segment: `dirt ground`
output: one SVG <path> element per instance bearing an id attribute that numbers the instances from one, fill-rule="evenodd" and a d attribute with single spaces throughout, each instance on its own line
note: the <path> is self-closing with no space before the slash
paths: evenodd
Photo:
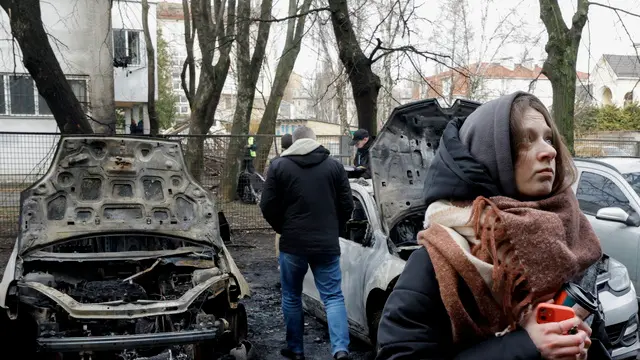
<path id="1" fill-rule="evenodd" d="M 274 235 L 270 233 L 247 233 L 234 236 L 232 240 L 236 246 L 229 247 L 238 266 L 251 286 L 252 297 L 244 303 L 247 308 L 249 327 L 249 339 L 256 348 L 259 360 L 279 360 L 284 358 L 279 353 L 281 348 L 285 347 L 285 332 L 283 317 L 281 309 L 280 282 L 274 250 Z M 308 315 L 305 315 L 305 334 L 304 338 L 305 352 L 305 357 L 310 360 L 331 359 L 329 336 L 325 325 Z M 373 359 L 373 354 L 369 346 L 353 338 L 351 344 L 351 359 L 358 360 Z"/>

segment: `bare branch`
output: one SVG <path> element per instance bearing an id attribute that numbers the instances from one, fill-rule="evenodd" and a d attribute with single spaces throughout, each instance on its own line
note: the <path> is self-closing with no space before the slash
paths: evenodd
<path id="1" fill-rule="evenodd" d="M 595 2 L 588 2 L 588 5 L 591 5 L 598 6 L 612 10 L 621 12 L 631 16 L 638 17 L 640 18 L 640 14 L 638 14 L 622 9 L 608 5 L 603 4 Z"/>
<path id="2" fill-rule="evenodd" d="M 281 18 L 261 19 L 263 18 L 244 18 L 238 17 L 239 20 L 248 20 L 254 22 L 278 22 L 289 21 L 287 20 L 303 17 L 313 13 L 316 13 L 326 11 L 330 11 L 330 7 L 323 7 L 319 8 L 311 9 L 310 10 L 293 15 L 288 16 Z"/>

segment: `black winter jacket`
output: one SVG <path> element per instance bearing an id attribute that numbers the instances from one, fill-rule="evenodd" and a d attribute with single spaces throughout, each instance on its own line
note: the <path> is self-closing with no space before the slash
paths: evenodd
<path id="1" fill-rule="evenodd" d="M 503 336 L 473 343 L 453 344 L 450 320 L 441 298 L 438 281 L 430 258 L 426 249 L 420 248 L 413 253 L 407 262 L 403 272 L 386 302 L 378 331 L 378 344 L 380 348 L 376 360 L 468 359 L 517 360 L 540 359 L 540 355 L 526 331 L 519 329 Z M 438 149 L 427 173 L 424 195 L 428 204 L 441 199 L 462 200 L 471 200 L 480 195 L 489 197 L 499 195 L 500 191 L 489 175 L 485 167 L 476 161 L 465 146 L 460 140 L 458 131 L 464 122 L 461 118 L 449 123 L 443 133 Z M 593 343 L 589 353 L 589 359 L 609 359 L 609 355 L 603 343 L 610 347 L 602 320 L 598 317 L 592 325 L 592 337 Z M 474 309 L 475 301 L 470 290 L 463 281 L 460 281 L 459 290 L 461 300 L 474 319 L 479 315 L 479 311 Z"/>
<path id="2" fill-rule="evenodd" d="M 279 247 L 280 251 L 299 255 L 310 255 L 317 254 L 340 255 L 339 238 L 340 229 L 344 228 L 351 215 L 354 206 L 347 174 L 342 164 L 329 156 L 329 150 L 303 139 L 297 141 L 279 157 L 270 164 L 260 202 L 260 207 L 264 217 L 276 232 L 281 234 Z"/>
<path id="3" fill-rule="evenodd" d="M 450 319 L 441 298 L 438 284 L 432 262 L 426 249 L 420 248 L 413 253 L 407 262 L 404 270 L 388 299 L 379 325 L 377 342 L 379 349 L 376 360 L 437 360 L 454 359 L 458 360 L 477 359 L 506 360 L 541 360 L 540 354 L 525 330 L 519 329 L 500 337 L 496 337 L 480 342 L 453 345 Z M 606 335 L 603 321 L 598 318 L 592 324 L 592 344 L 587 359 L 610 359 L 606 346 L 610 346 Z M 459 290 L 461 299 L 464 304 L 473 304 L 474 300 L 470 289 L 461 281 Z M 472 311 L 473 307 L 467 306 L 472 317 L 480 313 Z"/>
<path id="4" fill-rule="evenodd" d="M 361 166 L 365 168 L 365 169 L 360 176 L 366 179 L 371 179 L 370 159 L 369 156 L 370 148 L 374 141 L 376 137 L 370 137 L 366 144 L 361 148 L 356 150 L 356 154 L 354 160 L 354 166 L 357 167 Z"/>

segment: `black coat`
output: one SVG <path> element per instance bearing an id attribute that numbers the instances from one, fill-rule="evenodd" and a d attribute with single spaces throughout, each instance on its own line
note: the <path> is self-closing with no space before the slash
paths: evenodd
<path id="1" fill-rule="evenodd" d="M 264 217 L 276 232 L 281 234 L 279 249 L 283 252 L 301 255 L 323 254 L 340 255 L 339 234 L 351 216 L 354 206 L 349 181 L 343 165 L 329 156 L 329 151 L 321 146 L 309 152 L 300 153 L 295 150 L 296 143 L 290 149 L 294 150 L 294 154 L 284 154 L 270 164 L 260 202 L 260 207 Z"/>
<path id="2" fill-rule="evenodd" d="M 360 176 L 366 179 L 371 179 L 370 158 L 369 156 L 370 148 L 374 141 L 376 137 L 370 137 L 366 144 L 361 148 L 356 150 L 356 154 L 354 160 L 354 166 L 356 167 L 361 166 L 365 168 Z"/>
<path id="3" fill-rule="evenodd" d="M 378 331 L 378 341 L 379 349 L 376 360 L 418 360 L 447 359 L 536 360 L 541 359 L 540 354 L 525 330 L 519 329 L 500 337 L 494 337 L 484 341 L 453 345 L 450 319 L 441 298 L 438 284 L 431 260 L 426 249 L 422 248 L 415 251 L 410 257 L 403 272 L 386 302 Z M 589 351 L 588 359 L 608 359 L 609 354 L 597 339 L 608 345 L 603 322 L 598 318 L 592 325 L 592 338 L 594 342 Z M 474 300 L 469 288 L 462 281 L 459 288 L 461 300 L 465 304 L 471 304 Z M 467 307 L 472 317 L 476 314 L 472 311 L 473 307 Z"/>
<path id="4" fill-rule="evenodd" d="M 439 286 L 431 260 L 426 249 L 420 248 L 411 255 L 385 306 L 377 335 L 380 348 L 376 360 L 461 359 L 524 360 L 540 359 L 540 355 L 525 329 L 518 329 L 501 337 L 496 337 L 483 341 L 479 339 L 473 343 L 453 344 L 450 319 L 441 298 Z M 481 195 L 488 197 L 500 195 L 500 190 L 484 166 L 475 160 L 466 147 L 460 140 L 459 131 L 464 119 L 457 119 L 450 122 L 444 130 L 438 149 L 427 173 L 424 196 L 428 205 L 435 201 L 443 199 L 456 200 L 472 200 Z M 474 308 L 475 301 L 469 288 L 464 282 L 460 280 L 459 291 L 461 300 L 472 318 L 478 318 L 480 312 Z M 592 339 L 600 339 L 609 346 L 603 323 L 599 318 L 592 325 Z M 595 340 L 589 352 L 589 359 L 607 359 L 608 355 L 599 342 Z"/>

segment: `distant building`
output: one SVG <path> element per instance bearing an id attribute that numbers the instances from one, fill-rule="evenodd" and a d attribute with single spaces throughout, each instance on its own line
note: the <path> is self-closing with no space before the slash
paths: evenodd
<path id="1" fill-rule="evenodd" d="M 519 90 L 530 92 L 538 97 L 549 108 L 552 104 L 553 93 L 550 81 L 541 73 L 542 69 L 537 65 L 529 67 L 522 64 L 512 64 L 488 63 L 484 62 L 448 70 L 426 78 L 427 83 L 426 98 L 438 98 L 443 104 L 452 99 L 461 98 L 485 102 Z M 588 81 L 588 73 L 577 72 L 577 86 Z"/>
<path id="2" fill-rule="evenodd" d="M 598 61 L 592 71 L 589 79 L 591 84 L 593 100 L 597 105 L 611 105 L 622 106 L 627 103 L 640 100 L 640 59 L 635 55 L 619 55 L 605 54 Z"/>

